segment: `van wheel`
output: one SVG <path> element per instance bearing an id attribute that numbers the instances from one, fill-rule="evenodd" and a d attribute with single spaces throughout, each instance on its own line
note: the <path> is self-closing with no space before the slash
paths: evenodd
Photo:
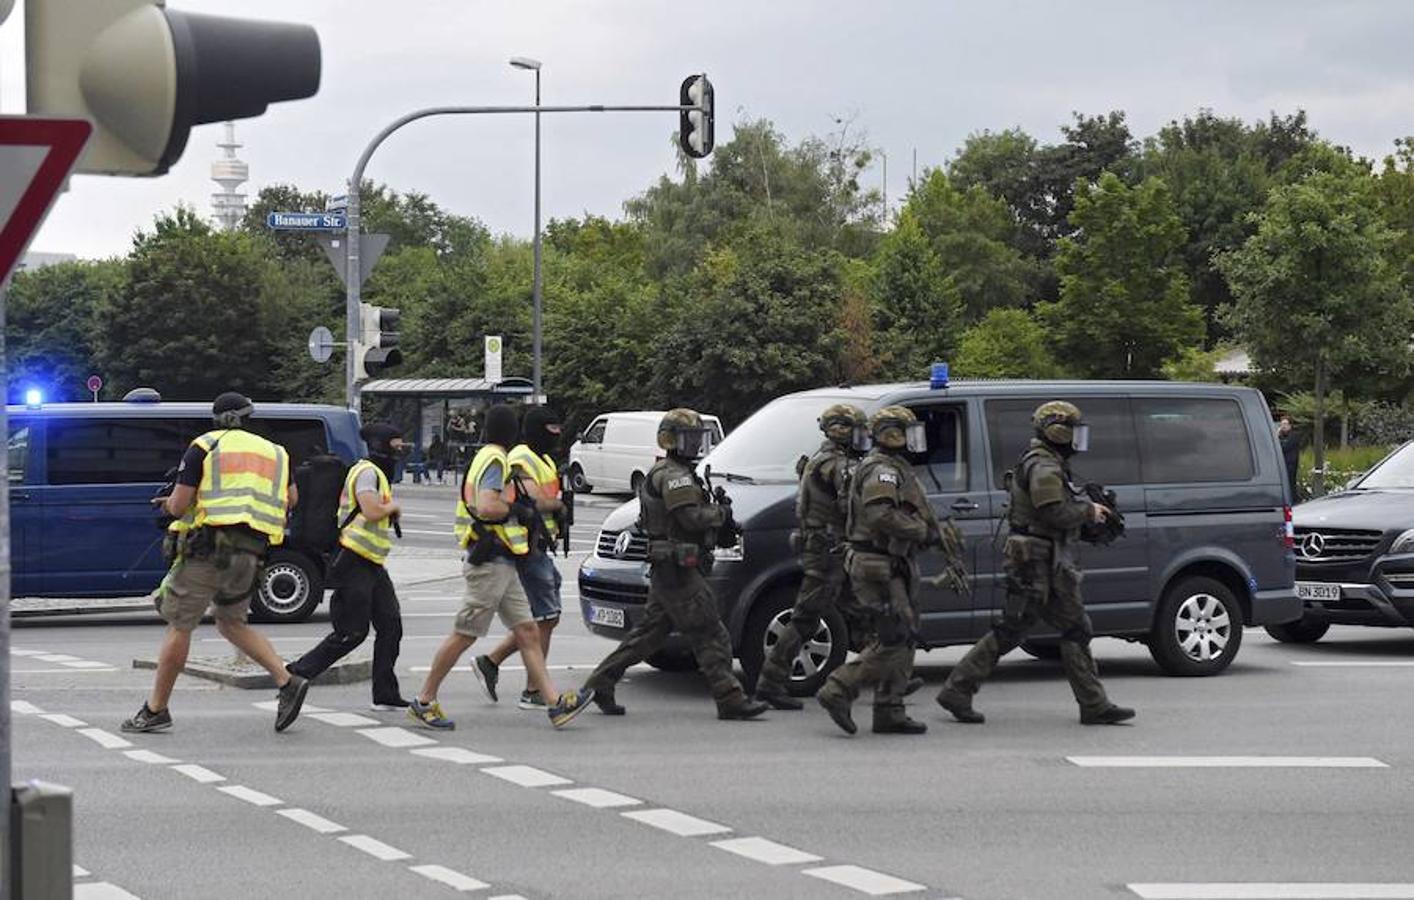
<path id="1" fill-rule="evenodd" d="M 827 610 L 814 634 L 806 640 L 791 667 L 787 690 L 794 697 L 814 696 L 831 671 L 843 662 L 848 648 L 848 626 L 837 607 Z M 740 656 L 747 683 L 754 686 L 765 660 L 789 625 L 790 613 L 795 601 L 798 586 L 793 585 L 777 589 L 757 603 L 749 618 L 743 635 Z"/>
<path id="2" fill-rule="evenodd" d="M 693 670 L 697 667 L 695 658 L 690 650 L 675 651 L 671 650 L 660 650 L 648 656 L 645 660 L 648 664 L 661 671 L 670 672 L 684 672 Z"/>
<path id="3" fill-rule="evenodd" d="M 631 474 L 630 483 L 630 488 L 632 493 L 636 495 L 638 494 L 644 480 L 644 475 L 640 472 L 635 472 Z"/>
<path id="4" fill-rule="evenodd" d="M 1314 643 L 1326 634 L 1330 627 L 1330 623 L 1307 614 L 1298 620 L 1277 625 L 1269 625 L 1265 627 L 1266 632 L 1275 639 L 1284 643 Z"/>
<path id="5" fill-rule="evenodd" d="M 1157 612 L 1155 626 L 1148 638 L 1149 649 L 1153 658 L 1166 673 L 1178 676 L 1206 676 L 1218 674 L 1230 664 L 1237 654 L 1242 640 L 1242 612 L 1233 592 L 1224 584 L 1210 577 L 1192 576 L 1177 581 L 1166 590 Z"/>
<path id="6" fill-rule="evenodd" d="M 580 465 L 576 463 L 571 465 L 570 470 L 570 481 L 572 489 L 575 493 L 579 493 L 588 494 L 592 492 L 593 486 L 588 482 Z"/>
<path id="7" fill-rule="evenodd" d="M 1028 640 L 1023 640 L 1020 645 L 1021 650 L 1037 659 L 1050 661 L 1059 660 L 1061 655 L 1059 643 Z"/>
<path id="8" fill-rule="evenodd" d="M 304 554 L 289 549 L 275 549 L 270 554 L 261 573 L 257 592 L 251 603 L 251 616 L 256 621 L 270 623 L 295 623 L 307 620 L 322 601 L 324 594 L 323 570 Z"/>

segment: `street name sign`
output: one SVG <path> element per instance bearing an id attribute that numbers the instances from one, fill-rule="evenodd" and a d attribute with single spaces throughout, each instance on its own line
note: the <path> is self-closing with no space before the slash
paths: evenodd
<path id="1" fill-rule="evenodd" d="M 330 213 L 272 212 L 267 215 L 267 227 L 276 230 L 315 231 L 344 231 L 347 227 L 347 221 L 344 215 Z"/>

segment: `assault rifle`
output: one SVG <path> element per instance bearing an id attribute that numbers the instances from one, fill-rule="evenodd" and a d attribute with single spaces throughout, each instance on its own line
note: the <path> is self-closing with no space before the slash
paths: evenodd
<path id="1" fill-rule="evenodd" d="M 1094 482 L 1087 482 L 1082 488 L 1082 494 L 1090 501 L 1106 508 L 1109 514 L 1103 522 L 1087 522 L 1081 526 L 1080 539 L 1091 544 L 1107 545 L 1123 536 L 1125 529 L 1124 516 L 1118 511 L 1116 495 L 1114 491 Z"/>
<path id="2" fill-rule="evenodd" d="M 554 515 L 559 532 L 563 553 L 567 559 L 570 554 L 571 541 L 570 536 L 570 528 L 574 524 L 575 504 L 575 494 L 572 488 L 572 481 L 567 473 L 561 473 L 561 500 L 563 504 L 562 510 Z"/>

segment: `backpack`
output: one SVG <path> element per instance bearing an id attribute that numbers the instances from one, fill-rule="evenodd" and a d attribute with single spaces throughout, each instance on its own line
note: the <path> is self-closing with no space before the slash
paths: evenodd
<path id="1" fill-rule="evenodd" d="M 291 513 L 289 521 L 289 535 L 294 544 L 317 552 L 328 553 L 336 550 L 340 528 L 338 516 L 340 497 L 349 468 L 339 457 L 328 454 L 316 454 L 300 464 L 294 472 L 294 481 L 298 494 L 298 501 Z"/>

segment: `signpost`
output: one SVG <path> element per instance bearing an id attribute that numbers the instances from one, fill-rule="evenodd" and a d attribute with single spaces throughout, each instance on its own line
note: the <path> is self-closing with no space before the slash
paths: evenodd
<path id="1" fill-rule="evenodd" d="M 348 227 L 345 215 L 333 213 L 272 212 L 267 215 L 267 227 L 276 230 L 305 231 L 344 231 Z"/>
<path id="2" fill-rule="evenodd" d="M 87 378 L 86 386 L 93 396 L 93 402 L 98 402 L 99 392 L 103 385 L 103 380 L 99 375 L 95 374 Z"/>
<path id="3" fill-rule="evenodd" d="M 503 380 L 502 361 L 503 338 L 498 335 L 486 335 L 484 339 L 484 378 L 493 386 Z"/>

